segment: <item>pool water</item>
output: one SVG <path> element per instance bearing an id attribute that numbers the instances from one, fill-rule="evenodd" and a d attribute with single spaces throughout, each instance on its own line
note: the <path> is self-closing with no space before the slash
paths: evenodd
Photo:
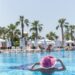
<path id="1" fill-rule="evenodd" d="M 57 52 L 53 52 L 49 53 L 50 52 L 38 53 L 11 53 L 7 54 L 3 53 L 0 54 L 0 75 L 42 75 L 41 72 L 36 72 L 38 71 L 34 72 L 27 70 L 12 69 L 8 67 L 14 66 L 18 66 L 22 65 L 35 63 L 40 61 L 40 59 L 44 56 L 48 55 L 52 55 L 56 57 L 57 58 L 61 59 L 65 65 L 66 66 L 66 70 L 64 71 L 56 72 L 51 75 L 75 75 L 75 51 L 63 51 L 65 52 L 60 51 L 62 52 L 58 51 Z"/>

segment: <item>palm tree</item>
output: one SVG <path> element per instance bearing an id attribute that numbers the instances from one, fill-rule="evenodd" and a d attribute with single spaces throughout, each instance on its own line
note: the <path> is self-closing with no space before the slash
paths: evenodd
<path id="1" fill-rule="evenodd" d="M 48 32 L 50 33 L 46 34 L 46 37 L 50 40 L 55 40 L 57 38 L 57 34 L 56 36 L 55 32 Z"/>
<path id="2" fill-rule="evenodd" d="M 65 26 L 64 24 L 65 30 L 64 36 L 66 40 L 69 40 L 70 38 L 70 34 L 69 30 L 70 31 L 69 27 L 70 27 L 68 22 Z"/>
<path id="3" fill-rule="evenodd" d="M 66 30 L 65 35 L 65 36 L 69 41 L 69 39 L 74 40 L 74 38 L 73 34 L 75 29 L 75 25 L 65 25 Z"/>
<path id="4" fill-rule="evenodd" d="M 8 29 L 6 27 L 2 27 L 2 38 L 5 39 L 8 32 Z"/>
<path id="5" fill-rule="evenodd" d="M 31 26 L 30 31 L 33 31 L 35 35 L 35 39 L 38 39 L 38 33 L 42 31 L 42 28 L 43 24 L 39 24 L 39 21 L 34 21 L 32 24 L 32 28 Z"/>
<path id="6" fill-rule="evenodd" d="M 35 40 L 36 35 L 33 31 L 32 34 L 29 38 L 29 39 L 34 40 Z"/>
<path id="7" fill-rule="evenodd" d="M 17 25 L 11 24 L 8 26 L 8 32 L 7 36 L 9 39 L 10 37 L 13 45 L 14 38 L 17 37 L 17 39 L 19 34 L 20 36 L 20 31 L 21 30 L 17 29 Z"/>
<path id="8" fill-rule="evenodd" d="M 29 26 L 29 20 L 28 19 L 24 19 L 24 16 L 20 16 L 20 20 L 16 22 L 16 25 L 21 24 L 22 33 L 21 34 L 23 38 L 24 36 L 24 24 L 27 26 Z"/>
<path id="9" fill-rule="evenodd" d="M 74 38 L 73 34 L 75 29 L 75 25 L 70 25 L 69 28 L 70 30 L 71 40 L 74 40 Z"/>
<path id="10" fill-rule="evenodd" d="M 0 39 L 2 36 L 2 31 L 3 33 L 2 27 L 0 27 Z"/>
<path id="11" fill-rule="evenodd" d="M 6 35 L 8 31 L 9 30 L 5 27 L 0 27 L 0 38 L 1 38 L 5 39 Z"/>
<path id="12" fill-rule="evenodd" d="M 62 39 L 62 48 L 64 45 L 64 32 L 63 28 L 66 23 L 65 21 L 67 20 L 64 18 L 62 18 L 58 20 L 59 24 L 56 28 L 57 30 L 60 26 L 61 29 L 61 33 Z"/>
<path id="13" fill-rule="evenodd" d="M 35 32 L 32 32 L 31 37 L 30 35 L 29 39 L 34 40 L 35 40 L 36 35 Z M 39 34 L 38 37 L 38 39 L 41 39 L 42 38 Z"/>
<path id="14" fill-rule="evenodd" d="M 65 32 L 64 35 L 64 36 L 66 40 L 70 40 L 70 33 Z"/>

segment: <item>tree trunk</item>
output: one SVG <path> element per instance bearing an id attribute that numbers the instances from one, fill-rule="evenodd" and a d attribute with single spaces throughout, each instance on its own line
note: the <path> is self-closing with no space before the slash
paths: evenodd
<path id="1" fill-rule="evenodd" d="M 73 40 L 73 34 L 72 36 L 73 33 L 71 28 L 71 40 Z"/>
<path id="2" fill-rule="evenodd" d="M 22 39 L 24 35 L 23 36 L 24 30 L 24 25 L 22 21 L 21 25 L 22 31 Z"/>
<path id="3" fill-rule="evenodd" d="M 38 30 L 36 26 L 36 39 L 38 39 Z"/>
<path id="4" fill-rule="evenodd" d="M 36 27 L 36 33 L 35 44 L 36 49 L 37 48 L 37 44 L 38 36 L 38 31 Z"/>
<path id="5" fill-rule="evenodd" d="M 64 36 L 63 27 L 61 27 L 62 39 L 62 45 L 60 46 L 64 47 Z"/>

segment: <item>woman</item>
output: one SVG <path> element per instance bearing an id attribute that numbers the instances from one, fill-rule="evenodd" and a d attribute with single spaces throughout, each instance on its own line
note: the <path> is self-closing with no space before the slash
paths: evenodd
<path id="1" fill-rule="evenodd" d="M 32 71 L 39 71 L 43 74 L 41 75 L 50 75 L 56 71 L 62 71 L 66 69 L 63 63 L 60 59 L 56 59 L 52 56 L 46 56 L 43 58 L 42 59 L 40 62 L 36 63 L 33 65 L 32 66 L 29 70 Z M 61 67 L 56 67 L 55 68 L 56 62 L 60 62 L 61 63 Z M 41 65 L 39 66 L 41 67 L 36 69 L 35 66 L 37 65 Z"/>

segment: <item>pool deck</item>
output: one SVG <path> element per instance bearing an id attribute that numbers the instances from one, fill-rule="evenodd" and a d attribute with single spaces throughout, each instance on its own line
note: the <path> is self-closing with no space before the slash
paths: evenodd
<path id="1" fill-rule="evenodd" d="M 28 52 L 30 53 L 33 52 L 40 52 L 41 50 L 39 48 L 35 49 L 26 48 L 20 49 L 22 48 L 13 48 L 11 49 L 0 49 L 0 53 L 14 53 L 25 52 L 29 53 Z"/>
<path id="2" fill-rule="evenodd" d="M 27 53 L 40 52 L 46 52 L 46 50 L 45 49 L 41 50 L 40 48 L 34 49 L 29 48 L 31 47 L 24 48 L 22 49 L 18 47 L 17 48 L 13 47 L 12 49 L 0 49 L 0 53 L 18 53 L 22 52 Z M 60 48 L 55 48 L 50 51 L 60 51 L 62 49 Z M 67 51 L 70 51 L 72 49 L 68 49 Z M 65 51 L 66 49 L 64 47 Z"/>

